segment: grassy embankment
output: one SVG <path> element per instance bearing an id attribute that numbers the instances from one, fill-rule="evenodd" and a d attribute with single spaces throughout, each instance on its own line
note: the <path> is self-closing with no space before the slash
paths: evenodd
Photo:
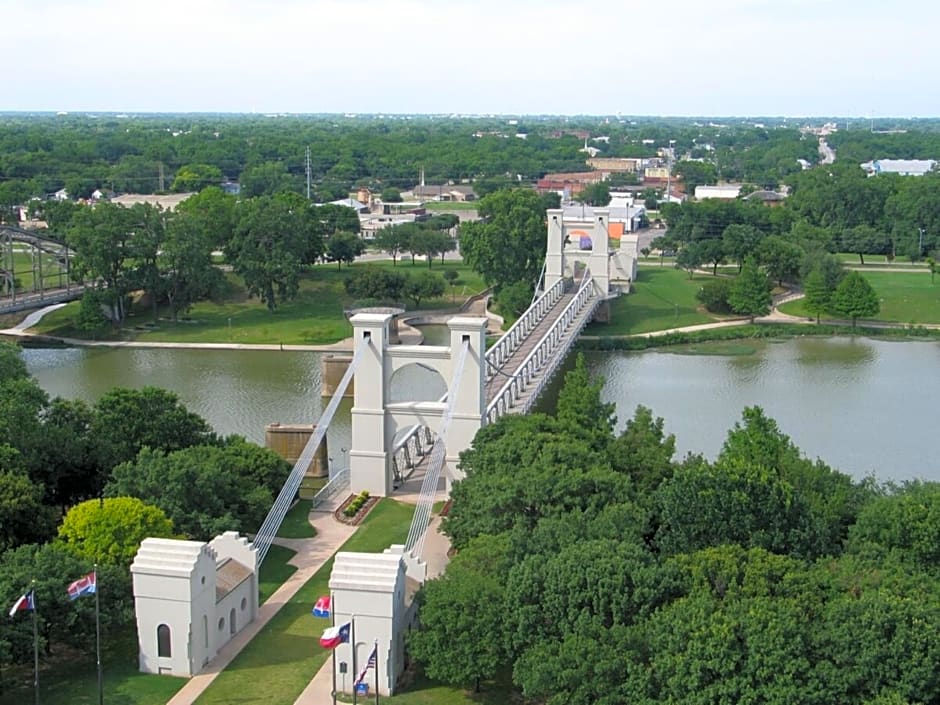
<path id="1" fill-rule="evenodd" d="M 134 311 L 126 327 L 98 339 L 199 343 L 217 343 L 319 345 L 335 343 L 351 335 L 353 330 L 344 315 L 343 308 L 353 303 L 342 285 L 350 273 L 370 266 L 391 269 L 391 260 L 354 264 L 339 271 L 335 265 L 323 265 L 312 268 L 302 278 L 298 294 L 293 300 L 280 303 L 273 314 L 258 299 L 249 297 L 241 279 L 232 273 L 226 273 L 226 290 L 219 300 L 200 302 L 178 324 L 162 317 L 156 327 L 150 329 L 151 317 L 148 310 Z M 447 261 L 442 265 L 438 259 L 429 271 L 438 275 L 448 270 L 457 270 L 459 284 L 439 298 L 421 302 L 420 310 L 454 308 L 461 301 L 485 288 L 479 276 L 460 261 Z M 73 319 L 79 310 L 77 301 L 45 317 L 34 330 L 45 335 L 76 338 L 87 337 L 73 327 Z M 397 263 L 396 270 L 410 275 L 428 271 L 426 263 L 406 261 Z"/>
<path id="2" fill-rule="evenodd" d="M 881 310 L 874 320 L 912 325 L 925 324 L 940 324 L 940 277 L 931 282 L 931 276 L 924 272 L 902 271 L 895 272 L 865 272 L 864 275 L 880 298 Z M 807 318 L 814 318 L 806 310 L 803 300 L 797 300 L 780 306 L 780 311 L 792 315 Z M 824 319 L 833 317 L 824 315 Z"/>
<path id="3" fill-rule="evenodd" d="M 710 279 L 710 275 L 696 274 L 691 280 L 687 273 L 670 267 L 640 266 L 632 293 L 611 301 L 611 323 L 591 323 L 584 332 L 588 336 L 620 336 L 645 333 L 672 328 L 714 322 L 720 318 L 707 313 L 694 296 L 704 282 Z"/>

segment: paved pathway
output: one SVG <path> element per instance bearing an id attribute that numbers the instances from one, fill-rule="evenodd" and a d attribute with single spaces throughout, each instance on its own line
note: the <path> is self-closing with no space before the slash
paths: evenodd
<path id="1" fill-rule="evenodd" d="M 275 542 L 298 552 L 288 563 L 299 568 L 259 609 L 258 617 L 222 649 L 203 672 L 191 678 L 166 705 L 191 705 L 249 642 L 258 634 L 277 613 L 296 593 L 333 555 L 354 532 L 355 528 L 336 521 L 332 513 L 345 496 L 326 503 L 310 515 L 311 524 L 317 529 L 317 536 L 310 539 L 276 539 Z"/>

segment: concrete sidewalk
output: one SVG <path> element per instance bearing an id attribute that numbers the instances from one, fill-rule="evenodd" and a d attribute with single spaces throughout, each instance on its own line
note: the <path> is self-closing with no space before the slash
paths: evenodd
<path id="1" fill-rule="evenodd" d="M 257 618 L 225 646 L 201 673 L 191 678 L 166 705 L 191 705 L 240 652 L 315 573 L 322 567 L 354 532 L 355 528 L 336 521 L 332 513 L 345 497 L 324 504 L 319 512 L 311 513 L 310 520 L 317 532 L 316 537 L 308 539 L 276 539 L 275 543 L 286 547 L 298 553 L 288 562 L 299 569 L 260 607 Z"/>

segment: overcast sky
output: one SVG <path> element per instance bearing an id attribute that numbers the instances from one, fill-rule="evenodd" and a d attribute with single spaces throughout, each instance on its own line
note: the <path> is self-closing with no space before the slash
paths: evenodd
<path id="1" fill-rule="evenodd" d="M 175 112 L 501 113 L 510 114 L 741 115 L 940 116 L 940 2 L 929 0 L 523 0 L 0 0 L 0 20 L 4 29 L 4 77 L 0 110 Z"/>

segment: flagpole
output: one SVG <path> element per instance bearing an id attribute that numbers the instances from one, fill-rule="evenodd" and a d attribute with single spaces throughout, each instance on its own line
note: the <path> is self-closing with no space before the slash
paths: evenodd
<path id="1" fill-rule="evenodd" d="M 352 656 L 352 672 L 354 677 L 358 677 L 356 658 L 355 620 L 355 616 L 354 613 L 351 617 L 351 634 Z M 353 705 L 357 705 L 357 685 L 354 680 L 353 689 Z"/>
<path id="2" fill-rule="evenodd" d="M 37 603 L 35 593 L 35 581 L 32 581 L 31 594 L 33 603 L 32 616 L 34 644 L 34 691 L 35 705 L 40 705 L 39 678 L 39 660 L 38 637 Z"/>
<path id="3" fill-rule="evenodd" d="M 96 655 L 97 669 L 98 691 L 98 704 L 103 705 L 103 675 L 101 658 L 100 639 L 100 611 L 99 594 L 100 586 L 97 577 L 97 564 L 94 564 L 95 596 L 96 641 Z"/>
<path id="4" fill-rule="evenodd" d="M 332 652 L 332 705 L 336 705 L 337 701 L 336 668 L 336 650 L 335 648 L 331 650 Z M 334 593 L 330 592 L 330 604 L 331 626 L 335 628 L 336 622 L 336 610 Z"/>
<path id="5" fill-rule="evenodd" d="M 376 639 L 374 643 L 375 663 L 374 667 L 375 685 L 375 704 L 378 705 L 379 701 L 379 661 L 378 640 Z"/>

